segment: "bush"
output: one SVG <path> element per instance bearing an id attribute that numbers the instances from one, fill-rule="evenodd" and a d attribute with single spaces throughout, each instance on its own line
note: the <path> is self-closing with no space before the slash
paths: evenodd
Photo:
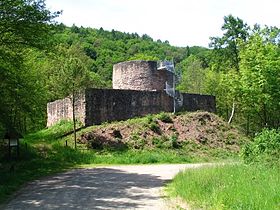
<path id="1" fill-rule="evenodd" d="M 126 143 L 129 145 L 126 145 L 130 148 L 135 149 L 144 149 L 144 148 L 146 144 L 146 140 L 141 137 L 139 133 L 134 133 L 130 136 L 130 140 Z"/>
<path id="2" fill-rule="evenodd" d="M 280 130 L 274 130 L 276 129 L 268 130 L 270 129 L 265 129 L 260 133 L 256 135 L 256 136 L 251 143 L 247 144 L 242 150 L 241 154 L 245 162 L 249 163 L 252 162 L 263 162 L 272 164 L 277 163 L 280 165 Z"/>
<path id="3" fill-rule="evenodd" d="M 165 123 L 172 123 L 173 122 L 170 116 L 166 113 L 163 112 L 159 114 L 158 117 L 159 120 Z"/>
<path id="4" fill-rule="evenodd" d="M 170 138 L 171 144 L 173 149 L 174 147 L 176 149 L 181 147 L 178 141 L 178 134 L 173 134 Z"/>
<path id="5" fill-rule="evenodd" d="M 154 132 L 158 134 L 161 134 L 161 131 L 159 125 L 158 126 L 157 122 L 154 122 L 150 123 L 148 127 Z"/>
<path id="6" fill-rule="evenodd" d="M 146 117 L 147 123 L 149 124 L 153 122 L 154 122 L 154 120 L 153 115 L 148 114 Z"/>
<path id="7" fill-rule="evenodd" d="M 164 140 L 161 138 L 157 137 L 153 137 L 152 140 L 152 144 L 158 148 L 163 148 L 163 146 Z"/>

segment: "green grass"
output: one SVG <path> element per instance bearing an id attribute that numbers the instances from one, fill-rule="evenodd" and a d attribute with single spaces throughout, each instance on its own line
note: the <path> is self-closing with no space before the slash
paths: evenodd
<path id="1" fill-rule="evenodd" d="M 60 121 L 60 122 L 49 128 L 41 130 L 35 133 L 30 134 L 24 137 L 25 141 L 26 141 L 31 144 L 44 143 L 53 143 L 55 139 L 56 141 L 66 133 L 72 131 L 73 127 L 73 126 L 72 122 L 68 121 Z M 79 124 L 76 126 L 79 127 Z"/>
<path id="2" fill-rule="evenodd" d="M 169 185 L 167 189 L 171 196 L 178 196 L 182 198 L 190 205 L 194 208 L 219 210 L 226 209 L 245 209 L 243 210 L 258 209 L 267 210 L 280 209 L 280 168 L 276 166 L 274 167 L 267 167 L 260 165 L 252 165 L 237 164 L 233 165 L 229 165 L 196 169 L 189 169 L 184 172 L 179 173 Z"/>

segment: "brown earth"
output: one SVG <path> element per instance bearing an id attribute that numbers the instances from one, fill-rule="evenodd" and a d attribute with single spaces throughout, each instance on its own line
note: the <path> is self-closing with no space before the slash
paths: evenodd
<path id="1" fill-rule="evenodd" d="M 221 148 L 238 152 L 244 136 L 235 128 L 229 125 L 215 114 L 206 112 L 193 112 L 177 115 L 163 113 L 154 116 L 150 116 L 140 119 L 131 120 L 93 127 L 81 135 L 79 139 L 80 143 L 85 143 L 90 147 L 96 149 L 102 149 L 107 147 L 112 148 L 121 148 L 125 147 L 139 149 L 146 147 L 152 148 L 155 147 L 180 147 L 187 144 L 205 145 L 210 148 Z"/>

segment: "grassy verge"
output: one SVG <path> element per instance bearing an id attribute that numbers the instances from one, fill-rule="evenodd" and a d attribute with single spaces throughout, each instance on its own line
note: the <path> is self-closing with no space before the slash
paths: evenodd
<path id="1" fill-rule="evenodd" d="M 245 165 L 241 164 L 239 165 L 229 165 L 223 166 L 188 170 L 177 175 L 167 189 L 171 196 L 179 196 L 185 200 L 190 205 L 194 208 L 211 209 L 261 209 L 263 210 L 280 209 L 280 169 L 278 166 L 272 167 L 268 167 L 261 165 Z"/>

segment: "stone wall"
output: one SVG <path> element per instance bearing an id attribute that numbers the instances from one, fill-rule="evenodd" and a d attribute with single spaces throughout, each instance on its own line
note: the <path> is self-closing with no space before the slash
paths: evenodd
<path id="1" fill-rule="evenodd" d="M 72 102 L 70 98 L 66 98 L 64 99 L 56 100 L 56 101 L 48 103 L 47 106 L 47 127 L 51 126 L 58 122 L 62 120 L 72 120 L 73 118 L 72 106 Z M 75 109 L 76 119 L 77 119 L 84 124 L 85 124 L 85 112 L 86 114 L 85 107 L 85 97 L 84 93 L 82 93 L 76 98 L 75 105 Z"/>
<path id="2" fill-rule="evenodd" d="M 85 124 L 88 125 L 99 124 L 103 122 L 110 121 L 123 120 L 131 118 L 138 116 L 144 116 L 150 114 L 158 113 L 162 111 L 169 112 L 173 110 L 173 103 L 171 98 L 163 91 L 145 91 L 125 90 L 103 89 L 88 89 L 86 92 L 86 115 Z"/>
<path id="3" fill-rule="evenodd" d="M 215 96 L 207 95 L 194 94 L 182 93 L 183 97 L 183 105 L 181 109 L 185 111 L 193 111 L 202 110 L 212 112 L 216 112 L 216 103 Z"/>
<path id="4" fill-rule="evenodd" d="M 173 112 L 173 99 L 163 91 L 146 91 L 126 90 L 104 89 L 88 89 L 81 93 L 75 105 L 77 119 L 78 119 L 86 126 L 97 124 L 101 124 L 102 122 L 106 122 L 129 119 L 138 116 L 143 116 L 149 114 L 153 114 L 161 112 Z M 212 112 L 216 112 L 215 100 L 214 96 L 205 95 L 189 94 L 183 93 L 183 105 L 180 111 L 191 111 L 202 110 Z M 49 103 L 48 104 L 48 119 L 47 126 L 50 126 L 63 119 L 72 120 L 72 108 L 70 98 L 59 100 Z"/>
<path id="5" fill-rule="evenodd" d="M 112 81 L 113 85 L 113 89 L 141 90 L 146 90 L 153 91 L 158 90 L 160 91 L 165 89 L 165 85 L 166 81 L 170 82 L 172 79 L 172 75 L 170 72 L 162 70 L 157 70 L 157 61 L 143 61 L 137 60 L 139 61 L 129 61 L 116 64 L 113 67 L 113 77 Z"/>

